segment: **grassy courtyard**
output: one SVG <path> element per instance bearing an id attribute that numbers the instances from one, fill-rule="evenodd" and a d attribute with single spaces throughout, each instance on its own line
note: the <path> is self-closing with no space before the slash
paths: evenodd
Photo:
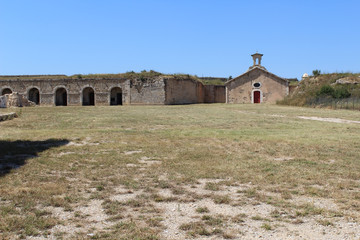
<path id="1" fill-rule="evenodd" d="M 15 109 L 0 109 L 0 114 L 16 110 L 18 118 L 0 123 L 0 239 L 24 238 L 81 239 L 256 239 L 260 236 L 266 239 L 296 238 L 315 239 L 327 239 L 334 237 L 356 239 L 360 234 L 360 138 L 360 112 L 356 111 L 303 108 L 268 105 L 253 105 L 200 104 L 180 106 L 123 106 L 101 107 L 38 107 Z"/>

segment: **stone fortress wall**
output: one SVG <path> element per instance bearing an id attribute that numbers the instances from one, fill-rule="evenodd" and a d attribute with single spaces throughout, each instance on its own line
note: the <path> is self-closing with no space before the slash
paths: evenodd
<path id="1" fill-rule="evenodd" d="M 90 105 L 104 105 L 157 104 L 165 105 L 178 104 L 215 103 L 274 103 L 288 95 L 290 91 L 288 80 L 277 76 L 269 72 L 261 64 L 261 59 L 263 54 L 256 53 L 252 55 L 253 59 L 253 64 L 246 72 L 239 76 L 229 80 L 222 85 L 204 85 L 199 78 L 186 75 L 164 75 L 154 71 L 138 73 L 131 72 L 123 74 L 93 75 L 76 75 L 68 77 L 64 75 L 32 76 L 0 76 L 0 95 L 8 94 L 12 92 L 16 92 L 38 105 L 63 106 Z"/>
<path id="2" fill-rule="evenodd" d="M 205 86 L 200 82 L 190 78 L 177 78 L 162 76 L 146 79 L 108 78 L 94 79 L 88 78 L 84 79 L 62 78 L 51 78 L 51 75 L 47 78 L 37 78 L 33 76 L 21 76 L 17 78 L 2 76 L 0 80 L 0 95 L 16 92 L 39 105 L 52 106 L 102 105 L 118 105 L 141 104 L 184 104 L 225 102 L 225 90 L 224 86 Z"/>

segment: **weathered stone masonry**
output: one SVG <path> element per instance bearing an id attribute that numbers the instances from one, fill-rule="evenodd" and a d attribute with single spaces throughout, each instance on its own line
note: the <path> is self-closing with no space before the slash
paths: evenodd
<path id="1" fill-rule="evenodd" d="M 91 75 L 76 78 L 63 75 L 52 76 L 0 76 L 0 95 L 16 92 L 20 93 L 31 101 L 39 105 L 67 106 L 84 105 L 107 105 L 148 104 L 184 104 L 207 103 L 274 103 L 289 94 L 289 81 L 267 71 L 261 64 L 261 60 L 262 54 L 257 53 L 252 55 L 254 63 L 247 72 L 226 82 L 225 86 L 209 85 L 204 85 L 194 77 L 186 76 L 168 75 L 157 75 L 153 77 L 146 78 L 140 75 L 134 75 L 130 78 L 122 77 L 117 77 L 120 75 L 107 75 L 108 77 L 97 77 L 91 78 Z"/>
<path id="2" fill-rule="evenodd" d="M 261 57 L 264 55 L 256 53 L 252 55 L 254 62 L 253 66 L 250 67 L 248 71 L 241 75 L 235 78 L 230 80 L 225 83 L 226 91 L 226 103 L 277 103 L 275 102 L 282 99 L 289 94 L 289 82 L 285 79 L 277 76 L 267 71 L 265 67 L 261 66 Z"/>
<path id="3" fill-rule="evenodd" d="M 130 103 L 129 93 L 129 80 L 119 79 L 112 79 L 94 80 L 88 79 L 84 80 L 80 79 L 76 80 L 72 79 L 41 79 L 29 80 L 23 79 L 19 80 L 14 79 L 10 80 L 0 80 L 0 90 L 3 95 L 9 89 L 13 92 L 17 92 L 25 96 L 32 101 L 31 94 L 34 90 L 38 90 L 38 104 L 43 105 L 56 105 L 56 98 L 63 100 L 60 105 L 81 105 L 87 97 L 83 95 L 87 87 L 94 91 L 94 104 L 99 105 L 110 105 L 110 93 L 112 88 L 119 87 L 122 92 L 122 99 L 124 103 Z M 65 90 L 64 94 L 59 97 L 59 91 Z"/>
<path id="4" fill-rule="evenodd" d="M 221 86 L 210 88 L 202 83 L 190 78 L 176 78 L 160 76 L 155 78 L 147 79 L 104 78 L 100 79 L 70 79 L 66 78 L 60 79 L 45 78 L 33 79 L 29 80 L 24 77 L 12 79 L 0 79 L 0 95 L 13 92 L 17 92 L 39 105 L 67 106 L 86 105 L 111 105 L 144 104 L 189 104 L 209 102 L 225 102 L 225 91 L 222 98 L 219 90 L 216 91 L 216 97 L 211 95 L 215 93 L 214 88 L 220 89 L 225 87 Z"/>

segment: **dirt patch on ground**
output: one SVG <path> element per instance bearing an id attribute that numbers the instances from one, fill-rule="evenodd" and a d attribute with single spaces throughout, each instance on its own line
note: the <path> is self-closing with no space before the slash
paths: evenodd
<path id="1" fill-rule="evenodd" d="M 81 146 L 90 145 L 92 146 L 99 145 L 99 143 L 93 143 L 85 141 L 77 142 L 71 141 L 65 146 Z"/>
<path id="2" fill-rule="evenodd" d="M 143 151 L 141 150 L 134 150 L 132 151 L 127 151 L 123 153 L 126 155 L 130 155 L 138 153 L 141 153 Z"/>
<path id="3" fill-rule="evenodd" d="M 360 124 L 360 121 L 349 120 L 336 118 L 329 118 L 313 117 L 299 116 L 297 117 L 301 119 L 312 120 L 321 121 L 325 122 L 342 123 L 347 123 L 347 124 L 351 123 L 355 123 Z"/>
<path id="4" fill-rule="evenodd" d="M 183 189 L 180 193 L 171 188 L 157 188 L 150 191 L 141 189 L 133 191 L 124 186 L 118 186 L 114 188 L 108 199 L 88 199 L 87 203 L 74 207 L 72 211 L 68 211 L 63 208 L 48 207 L 44 209 L 50 212 L 55 217 L 61 220 L 64 224 L 53 227 L 50 231 L 49 239 L 56 239 L 59 235 L 67 239 L 79 236 L 93 237 L 100 232 L 105 233 L 119 224 L 127 224 L 131 221 L 138 226 L 144 226 L 148 224 L 157 229 L 160 239 L 355 239 L 360 231 L 360 225 L 350 219 L 342 217 L 325 217 L 319 214 L 300 214 L 295 211 L 259 201 L 248 192 L 257 187 L 252 184 L 239 184 L 235 182 L 228 185 L 229 179 L 199 179 L 197 184 L 177 186 Z M 309 204 L 323 211 L 339 210 L 338 204 L 326 199 L 299 196 L 289 200 L 288 204 Z M 108 221 L 112 218 L 119 219 L 115 221 Z M 263 190 L 261 194 L 268 194 Z M 116 213 L 111 211 L 118 209 Z M 82 224 L 78 224 L 80 218 Z"/>
<path id="5" fill-rule="evenodd" d="M 292 157 L 284 156 L 282 157 L 278 157 L 273 159 L 273 160 L 278 161 L 287 161 L 295 159 Z"/>

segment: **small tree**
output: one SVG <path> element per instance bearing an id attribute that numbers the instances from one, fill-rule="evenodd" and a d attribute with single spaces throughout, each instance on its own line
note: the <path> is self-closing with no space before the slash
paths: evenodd
<path id="1" fill-rule="evenodd" d="M 228 79 L 229 80 L 231 80 L 233 77 L 230 75 Z"/>
<path id="2" fill-rule="evenodd" d="M 314 77 L 315 75 L 315 77 L 320 75 L 321 73 L 321 71 L 317 69 L 316 69 L 312 71 L 313 75 Z"/>

